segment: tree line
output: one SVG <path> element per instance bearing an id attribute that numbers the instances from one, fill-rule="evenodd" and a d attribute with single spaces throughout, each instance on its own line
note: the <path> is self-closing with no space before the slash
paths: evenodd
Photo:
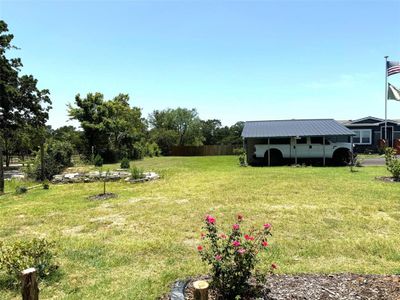
<path id="1" fill-rule="evenodd" d="M 79 122 L 80 127 L 66 126 L 54 129 L 46 125 L 51 107 L 50 91 L 46 89 L 40 90 L 37 86 L 38 81 L 31 75 L 21 75 L 22 62 L 20 58 L 8 58 L 7 52 L 18 48 L 12 44 L 14 36 L 8 32 L 8 25 L 0 19 L 0 193 L 4 191 L 4 173 L 3 162 L 8 168 L 12 156 L 16 155 L 23 158 L 28 155 L 36 155 L 35 161 L 28 171 L 34 178 L 43 180 L 52 176 L 71 164 L 71 158 L 74 153 L 88 161 L 93 160 L 94 156 L 100 156 L 106 162 L 115 162 L 124 158 L 133 159 L 140 159 L 145 156 L 168 155 L 173 146 L 193 146 L 227 144 L 242 145 L 241 132 L 243 128 L 243 121 L 230 126 L 223 126 L 220 120 L 215 119 L 201 120 L 197 110 L 179 107 L 153 111 L 146 119 L 140 108 L 129 105 L 129 94 L 120 94 L 111 99 L 106 99 L 102 93 L 90 93 L 84 96 L 77 94 L 73 102 L 67 106 L 69 118 Z"/>

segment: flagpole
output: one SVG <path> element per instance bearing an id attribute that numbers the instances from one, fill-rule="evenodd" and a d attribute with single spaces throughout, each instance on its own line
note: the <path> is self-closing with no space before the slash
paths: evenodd
<path id="1" fill-rule="evenodd" d="M 385 58 L 385 134 L 384 132 L 385 145 L 388 146 L 390 146 L 385 144 L 389 141 L 387 141 L 387 103 L 388 93 L 387 76 L 387 66 L 388 56 L 383 57 Z"/>

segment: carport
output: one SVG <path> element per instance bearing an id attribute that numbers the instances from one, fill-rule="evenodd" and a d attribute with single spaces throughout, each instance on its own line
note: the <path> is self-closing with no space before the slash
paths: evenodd
<path id="1" fill-rule="evenodd" d="M 348 142 L 351 153 L 353 144 L 352 139 L 354 133 L 343 125 L 332 119 L 294 119 L 290 120 L 246 121 L 242 134 L 244 146 L 247 155 L 248 164 L 253 165 L 258 163 L 262 160 L 267 162 L 271 166 L 273 145 L 279 144 L 278 150 L 282 152 L 283 158 L 288 159 L 296 164 L 299 158 L 307 152 L 308 157 L 312 158 L 313 155 L 318 155 L 318 158 L 322 158 L 324 166 L 327 158 L 332 158 L 333 154 L 329 151 L 334 151 L 335 144 L 340 145 Z M 262 153 L 262 149 L 269 149 L 264 153 Z M 319 141 L 317 144 L 311 141 Z"/>

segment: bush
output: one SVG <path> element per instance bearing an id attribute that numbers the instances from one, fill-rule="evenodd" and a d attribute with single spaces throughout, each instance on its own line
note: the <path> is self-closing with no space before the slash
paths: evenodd
<path id="1" fill-rule="evenodd" d="M 72 166 L 72 161 L 73 147 L 70 142 L 54 140 L 50 140 L 45 148 L 43 162 L 44 162 L 43 169 L 44 167 L 43 174 L 45 179 L 51 180 L 53 176 L 60 173 L 67 167 Z M 42 167 L 41 163 L 40 150 L 36 156 L 35 161 L 33 167 L 28 164 L 27 169 L 28 176 L 36 180 L 41 180 L 42 172 Z"/>
<path id="2" fill-rule="evenodd" d="M 133 145 L 132 154 L 132 158 L 135 160 L 140 160 L 144 158 L 146 150 L 145 147 L 140 143 L 138 142 Z"/>
<path id="3" fill-rule="evenodd" d="M 251 276 L 257 261 L 257 256 L 259 252 L 268 248 L 267 238 L 270 234 L 271 224 L 264 224 L 263 230 L 251 230 L 246 234 L 242 233 L 241 225 L 243 217 L 238 215 L 236 224 L 233 224 L 229 234 L 225 234 L 218 231 L 216 224 L 216 219 L 209 215 L 207 215 L 204 221 L 206 225 L 202 226 L 206 233 L 202 234 L 203 244 L 198 246 L 197 248 L 202 260 L 211 266 L 212 283 L 224 299 L 235 299 L 244 295 L 249 292 L 249 283 L 248 281 Z"/>
<path id="4" fill-rule="evenodd" d="M 242 148 L 235 148 L 234 150 L 233 148 L 233 153 L 234 155 L 238 155 L 238 156 L 242 155 L 246 153 L 244 149 Z"/>
<path id="5" fill-rule="evenodd" d="M 146 146 L 146 156 L 152 157 L 156 156 L 160 156 L 161 152 L 161 151 L 158 145 L 154 142 L 150 143 L 146 143 L 145 148 Z"/>
<path id="6" fill-rule="evenodd" d="M 392 148 L 388 147 L 386 148 L 385 149 L 385 160 L 387 168 L 387 169 L 392 175 L 396 180 L 400 180 L 400 161 L 397 157 L 396 155 L 396 151 Z"/>
<path id="7" fill-rule="evenodd" d="M 46 180 L 42 183 L 43 189 L 48 190 L 49 188 L 49 182 L 50 181 Z"/>
<path id="8" fill-rule="evenodd" d="M 238 159 L 239 161 L 239 165 L 242 166 L 247 166 L 246 154 L 244 153 L 240 155 L 239 155 Z"/>
<path id="9" fill-rule="evenodd" d="M 16 189 L 16 194 L 22 194 L 27 193 L 28 190 L 26 186 L 17 186 Z"/>
<path id="10" fill-rule="evenodd" d="M 130 162 L 128 158 L 123 158 L 120 164 L 120 168 L 125 169 L 129 169 L 130 167 Z"/>
<path id="11" fill-rule="evenodd" d="M 12 279 L 14 283 L 19 283 L 20 275 L 21 271 L 33 267 L 37 270 L 38 277 L 41 279 L 49 275 L 57 269 L 57 265 L 55 265 L 53 260 L 54 254 L 54 242 L 50 242 L 44 239 L 39 238 L 35 238 L 31 240 L 18 241 L 8 244 L 8 245 L 0 241 L 0 269 L 6 273 Z"/>
<path id="12" fill-rule="evenodd" d="M 135 166 L 132 168 L 131 169 L 131 178 L 134 179 L 141 179 L 145 177 L 145 176 L 142 169 L 139 168 Z"/>
<path id="13" fill-rule="evenodd" d="M 97 167 L 102 167 L 103 165 L 103 159 L 98 153 L 93 159 L 93 165 Z"/>

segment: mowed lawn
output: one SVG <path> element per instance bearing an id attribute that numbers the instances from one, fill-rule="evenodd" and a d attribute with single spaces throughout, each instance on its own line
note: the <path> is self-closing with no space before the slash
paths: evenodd
<path id="1" fill-rule="evenodd" d="M 217 157 L 173 157 L 151 158 L 135 163 L 139 167 L 162 174 L 162 180 L 141 184 L 107 183 L 108 191 L 119 194 L 119 198 L 103 201 L 90 201 L 86 197 L 102 192 L 102 183 L 59 185 L 51 185 L 50 190 L 33 189 L 24 195 L 7 195 L 0 198 L 0 239 L 8 240 L 43 236 L 56 241 L 58 248 L 57 260 L 60 265 L 60 272 L 56 277 L 41 284 L 41 299 L 154 299 L 168 291 L 171 283 L 177 279 L 207 272 L 207 267 L 200 261 L 196 248 L 199 243 L 203 216 L 208 213 L 215 215 L 218 223 L 230 228 L 237 213 L 245 214 L 245 224 L 261 226 L 266 222 L 273 223 L 273 236 L 270 240 L 270 248 L 261 257 L 260 269 L 268 269 L 271 262 L 278 263 L 278 273 L 332 273 L 346 272 L 392 274 L 400 274 L 400 183 L 388 183 L 377 181 L 374 177 L 389 175 L 384 167 L 364 167 L 353 173 L 347 168 L 314 167 L 298 168 L 289 167 L 261 168 L 237 166 L 237 157 L 221 156 Z M 20 298 L 18 292 L 1 288 L 0 299 Z"/>

